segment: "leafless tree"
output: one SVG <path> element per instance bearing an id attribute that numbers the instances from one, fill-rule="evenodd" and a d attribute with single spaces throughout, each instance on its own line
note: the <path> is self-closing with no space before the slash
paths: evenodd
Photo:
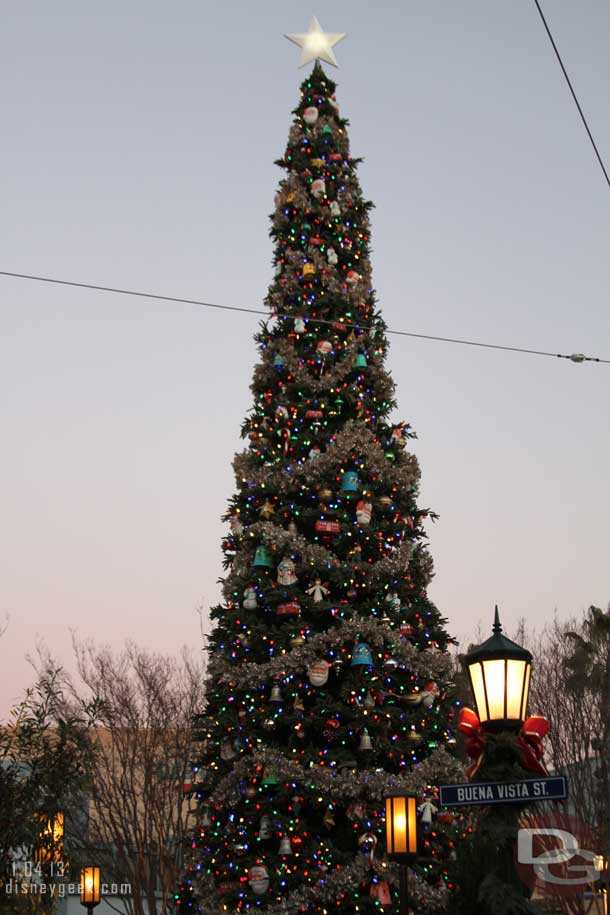
<path id="1" fill-rule="evenodd" d="M 187 833 L 191 802 L 183 787 L 190 782 L 192 719 L 203 705 L 203 660 L 195 660 L 185 648 L 178 659 L 148 652 L 129 641 L 121 652 L 74 640 L 78 677 L 72 681 L 72 701 L 86 704 L 94 696 L 99 708 L 96 727 L 92 729 L 89 780 L 88 826 L 80 832 L 79 841 L 82 854 L 101 864 L 105 883 L 130 884 L 130 891 L 122 898 L 120 911 L 135 915 L 166 915 L 172 908 L 173 896 L 182 864 L 184 838 Z"/>

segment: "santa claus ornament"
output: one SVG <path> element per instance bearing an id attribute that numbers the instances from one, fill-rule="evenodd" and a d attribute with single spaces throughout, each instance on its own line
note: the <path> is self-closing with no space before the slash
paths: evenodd
<path id="1" fill-rule="evenodd" d="M 311 685 L 318 687 L 324 685 L 327 683 L 329 675 L 329 663 L 324 660 L 320 660 L 313 663 L 308 669 L 308 675 Z"/>
<path id="2" fill-rule="evenodd" d="M 289 586 L 294 584 L 297 582 L 297 578 L 294 561 L 290 557 L 286 556 L 278 563 L 277 572 L 277 583 L 284 586 Z"/>
<path id="3" fill-rule="evenodd" d="M 269 889 L 269 875 L 267 867 L 263 865 L 257 865 L 249 868 L 248 873 L 248 882 L 253 892 L 258 895 L 264 894 Z"/>
<path id="4" fill-rule="evenodd" d="M 303 115 L 303 119 L 308 126 L 312 126 L 316 123 L 318 119 L 319 113 L 317 108 L 313 106 L 309 106 L 304 110 Z"/>
<path id="5" fill-rule="evenodd" d="M 360 525 L 366 526 L 370 524 L 372 516 L 372 504 L 369 500 L 361 499 L 356 506 L 356 514 L 357 520 Z"/>
<path id="6" fill-rule="evenodd" d="M 314 198 L 318 200 L 322 198 L 326 194 L 326 189 L 325 180 L 321 178 L 317 178 L 313 180 L 310 186 L 310 190 L 311 194 Z"/>

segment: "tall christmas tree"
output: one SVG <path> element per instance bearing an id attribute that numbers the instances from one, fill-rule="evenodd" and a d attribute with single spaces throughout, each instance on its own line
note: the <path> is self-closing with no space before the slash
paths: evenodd
<path id="1" fill-rule="evenodd" d="M 346 120 L 340 117 L 333 84 L 317 62 L 302 87 L 285 154 L 278 163 L 285 171 L 271 216 L 275 274 L 267 299 L 271 314 L 256 337 L 261 355 L 251 384 L 255 402 L 241 429 L 250 445 L 234 459 L 237 487 L 226 516 L 231 528 L 223 543 L 227 575 L 223 582 L 223 603 L 210 611 L 216 624 L 210 637 L 206 709 L 200 721 L 195 783 L 201 811 L 192 842 L 191 863 L 177 898 L 178 911 L 217 913 L 258 909 L 270 915 L 340 912 L 373 912 L 395 900 L 396 872 L 384 857 L 384 797 L 396 788 L 419 794 L 422 842 L 410 889 L 416 913 L 441 909 L 446 889 L 444 865 L 457 829 L 438 808 L 434 785 L 453 776 L 451 703 L 445 696 L 449 669 L 444 621 L 425 593 L 433 571 L 422 523 L 432 514 L 417 505 L 419 467 L 406 445 L 414 435 L 407 423 L 391 423 L 395 387 L 384 365 L 387 349 L 386 329 L 375 303 L 369 256 L 369 209 L 356 178 L 357 161 L 350 156 Z"/>

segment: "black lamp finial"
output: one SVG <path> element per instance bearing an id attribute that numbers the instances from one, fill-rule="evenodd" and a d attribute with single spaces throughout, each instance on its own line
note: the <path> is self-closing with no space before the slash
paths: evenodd
<path id="1" fill-rule="evenodd" d="M 498 605 L 495 605 L 495 614 L 493 628 L 493 633 L 502 633 L 502 627 L 499 616 Z"/>

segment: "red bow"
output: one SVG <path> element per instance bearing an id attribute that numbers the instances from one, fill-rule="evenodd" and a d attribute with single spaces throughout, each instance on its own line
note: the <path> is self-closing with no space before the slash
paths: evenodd
<path id="1" fill-rule="evenodd" d="M 521 755 L 520 761 L 523 768 L 538 775 L 547 776 L 548 772 L 542 761 L 543 753 L 543 740 L 550 729 L 549 723 L 543 716 L 530 716 L 524 723 L 518 735 L 518 744 Z M 466 750 L 473 762 L 466 770 L 466 775 L 469 781 L 477 774 L 483 762 L 484 752 L 484 742 L 483 737 L 485 732 L 476 713 L 468 708 L 461 708 L 458 719 L 458 729 L 466 738 Z"/>

